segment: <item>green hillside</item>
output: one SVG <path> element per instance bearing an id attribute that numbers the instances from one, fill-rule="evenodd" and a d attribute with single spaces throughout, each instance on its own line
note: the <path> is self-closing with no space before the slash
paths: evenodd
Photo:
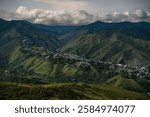
<path id="1" fill-rule="evenodd" d="M 116 76 L 112 78 L 105 82 L 107 85 L 112 85 L 110 86 L 118 87 L 129 90 L 134 91 L 140 92 L 144 92 L 145 90 L 136 80 L 124 78 L 120 76 Z"/>
<path id="2" fill-rule="evenodd" d="M 2 83 L 1 81 L 0 86 L 1 91 L 0 95 L 0 99 L 39 99 L 37 100 L 44 99 L 59 99 L 64 100 L 69 99 L 73 100 L 86 99 L 102 100 L 107 99 L 150 99 L 150 97 L 141 93 L 137 93 L 119 88 L 112 87 L 107 85 L 92 85 L 80 83 L 74 84 L 69 83 L 63 84 L 57 84 L 39 85 L 29 85 L 25 84 L 7 83 Z"/>
<path id="3" fill-rule="evenodd" d="M 131 36 L 126 35 L 121 32 L 107 31 L 102 31 L 92 34 L 85 35 L 75 39 L 67 43 L 61 50 L 63 52 L 74 53 L 79 55 L 84 56 L 88 58 L 92 58 L 98 60 L 108 61 L 125 64 L 135 65 L 139 63 L 144 64 L 149 64 L 150 62 L 150 57 L 149 53 L 150 49 L 150 42 L 146 40 L 135 38 Z"/>
<path id="4" fill-rule="evenodd" d="M 15 44 L 20 44 L 22 40 L 28 40 L 30 43 L 31 44 L 36 46 L 48 48 L 48 49 L 53 50 L 57 49 L 60 44 L 60 41 L 57 39 L 48 34 L 48 33 L 35 28 L 31 23 L 24 21 L 12 21 L 8 22 L 5 22 L 5 26 L 4 24 L 1 28 L 0 37 L 0 51 L 2 52 L 9 53 L 14 50 L 17 45 Z"/>

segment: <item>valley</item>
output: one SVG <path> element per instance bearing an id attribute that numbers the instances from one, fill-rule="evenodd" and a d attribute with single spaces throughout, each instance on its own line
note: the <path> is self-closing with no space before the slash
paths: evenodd
<path id="1" fill-rule="evenodd" d="M 1 18 L 0 22 L 2 26 L 0 30 L 0 88 L 1 92 L 0 97 L 2 99 L 150 99 L 149 93 L 150 91 L 150 42 L 149 38 L 150 30 L 149 23 L 144 22 L 134 23 L 127 22 L 119 23 L 110 23 L 97 22 L 83 26 L 49 26 L 32 24 L 26 21 L 6 21 Z M 38 94 L 35 92 L 41 92 Z"/>

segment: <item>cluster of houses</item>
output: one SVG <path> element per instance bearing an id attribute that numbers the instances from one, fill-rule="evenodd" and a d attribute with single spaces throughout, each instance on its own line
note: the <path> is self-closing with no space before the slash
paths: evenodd
<path id="1" fill-rule="evenodd" d="M 47 50 L 40 50 L 32 48 L 32 43 L 30 43 L 25 39 L 23 40 L 22 41 L 22 50 L 23 52 L 27 52 L 33 55 L 36 55 L 41 57 L 45 59 L 53 58 L 54 59 L 64 59 L 68 61 L 70 60 L 74 60 L 74 61 L 73 65 L 80 68 L 89 69 L 95 68 L 100 69 L 106 69 L 118 74 L 125 74 L 129 77 L 144 78 L 149 78 L 150 80 L 150 66 L 144 67 L 140 65 L 134 66 L 125 65 L 121 64 L 117 64 L 110 62 L 98 61 L 90 59 L 83 58 L 79 56 L 74 54 L 62 53 L 58 52 L 54 52 Z"/>
<path id="2" fill-rule="evenodd" d="M 127 75 L 128 77 L 143 78 L 150 78 L 150 74 L 149 67 L 150 66 L 144 67 L 140 65 L 135 66 L 131 66 L 119 64 L 113 64 L 109 66 L 113 71 L 114 69 L 114 72 L 119 73 L 121 73 Z"/>

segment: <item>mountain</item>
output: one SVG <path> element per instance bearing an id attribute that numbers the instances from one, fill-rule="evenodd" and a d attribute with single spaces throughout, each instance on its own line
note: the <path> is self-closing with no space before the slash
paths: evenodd
<path id="1" fill-rule="evenodd" d="M 34 27 L 46 32 L 50 34 L 50 35 L 59 39 L 59 37 L 60 37 L 71 32 L 72 31 L 76 30 L 78 27 L 79 26 L 51 26 L 40 24 L 33 24 Z"/>
<path id="2" fill-rule="evenodd" d="M 40 65 L 37 67 L 36 59 L 38 62 L 39 58 L 36 56 L 31 55 L 28 53 L 23 53 L 22 50 L 30 50 L 30 52 L 35 54 L 44 52 L 44 51 L 57 53 L 57 51 L 69 53 L 79 55 L 84 58 L 87 58 L 99 61 L 103 61 L 112 62 L 118 64 L 118 63 L 130 65 L 136 65 L 140 64 L 145 65 L 149 65 L 150 61 L 150 53 L 149 55 L 150 47 L 150 39 L 149 41 L 150 33 L 150 24 L 145 22 L 133 23 L 130 22 L 112 23 L 97 22 L 90 24 L 82 26 L 48 26 L 37 24 L 33 24 L 26 21 L 6 21 L 0 18 L 0 22 L 2 26 L 0 29 L 1 30 L 0 35 L 0 49 L 1 61 L 0 65 L 4 63 L 11 63 L 21 65 L 27 69 L 30 66 L 34 66 L 29 70 L 38 71 L 43 68 L 43 73 L 47 75 L 49 67 L 45 66 L 48 64 L 45 60 L 41 60 L 41 63 L 44 63 L 44 66 Z M 6 58 L 5 60 L 2 58 Z M 26 43 L 26 45 L 23 44 Z M 8 65 L 3 65 L 6 66 Z"/>
<path id="3" fill-rule="evenodd" d="M 6 21 L 0 18 L 1 29 L 5 24 L 9 21 Z"/>
<path id="4" fill-rule="evenodd" d="M 136 23 L 125 22 L 121 23 L 110 23 L 96 22 L 88 25 L 80 26 L 48 26 L 39 24 L 35 24 L 25 21 L 6 21 L 0 18 L 0 86 L 1 90 L 0 99 L 36 99 L 54 99 L 149 99 L 150 86 L 149 81 L 150 70 L 148 66 L 150 62 L 150 56 L 149 23 L 144 22 Z M 41 92 L 38 95 L 37 92 Z"/>
<path id="5" fill-rule="evenodd" d="M 30 23 L 26 21 L 14 21 L 6 22 L 5 20 L 4 24 L 1 20 L 0 22 L 2 26 L 0 29 L 0 50 L 6 51 L 10 52 L 9 51 L 13 50 L 16 46 L 20 44 L 22 40 L 26 40 L 30 42 L 34 45 L 36 46 L 43 47 L 47 48 L 51 50 L 55 50 L 60 45 L 60 41 L 58 39 L 51 36 L 46 32 L 40 30 L 36 28 Z M 6 50 L 7 49 L 9 50 Z"/>
<path id="6" fill-rule="evenodd" d="M 86 64 L 86 57 L 87 58 L 95 60 L 100 61 L 100 60 L 110 62 L 110 61 L 116 64 L 121 63 L 121 64 L 136 65 L 140 64 L 145 65 L 149 65 L 150 61 L 150 53 L 149 55 L 150 47 L 150 42 L 148 38 L 150 33 L 149 33 L 149 23 L 144 22 L 136 23 L 127 22 L 117 23 L 109 23 L 97 22 L 87 25 L 75 27 L 71 26 L 49 26 L 33 24 L 26 21 L 6 21 L 2 19 L 0 21 L 2 24 L 0 35 L 0 52 L 1 58 L 0 66 L 5 67 L 11 66 L 16 69 L 20 68 L 20 65 L 23 70 L 37 74 L 49 76 L 56 76 L 57 72 L 64 74 L 64 77 L 68 76 L 73 78 L 74 77 L 81 76 L 84 80 L 83 76 L 88 78 L 96 76 L 94 81 L 99 79 L 100 75 L 97 67 L 91 69 L 91 75 L 81 75 L 84 74 L 88 74 L 86 70 L 85 71 L 78 68 L 78 64 L 89 66 L 94 63 Z M 72 35 L 73 37 L 69 39 L 69 41 L 61 39 L 68 35 Z M 70 55 L 63 55 L 64 52 L 71 53 Z M 81 59 L 79 62 L 77 55 L 80 55 Z M 53 32 L 59 35 L 56 36 L 52 35 Z M 59 56 L 59 58 L 55 58 L 54 56 Z M 74 58 L 76 60 L 68 60 Z M 48 57 L 48 60 L 44 59 Z M 63 59 L 62 56 L 66 57 Z M 76 55 L 71 55 L 72 53 Z M 82 59 L 85 59 L 83 62 Z"/>
<path id="7" fill-rule="evenodd" d="M 104 30 L 117 31 L 123 31 L 121 32 L 128 34 L 126 35 L 131 35 L 135 37 L 140 37 L 144 39 L 149 39 L 150 33 L 149 35 L 149 31 L 150 23 L 144 22 L 139 22 L 135 23 L 129 22 L 111 23 L 107 23 L 98 21 L 90 24 L 77 27 L 77 28 L 69 33 L 66 34 L 61 36 L 60 39 L 65 40 L 65 42 L 69 42 L 67 41 L 72 40 L 79 37 L 83 35 L 90 34 Z"/>
<path id="8" fill-rule="evenodd" d="M 134 65 L 141 64 L 145 65 L 150 63 L 150 53 L 149 55 L 150 47 L 150 38 L 149 40 L 150 34 L 150 24 L 145 22 L 135 23 L 126 22 L 122 23 L 106 23 L 98 22 L 84 26 L 81 26 L 79 30 L 73 34 L 78 36 L 71 36 L 75 38 L 73 38 L 60 49 L 60 51 L 69 53 L 73 53 L 87 58 L 91 58 L 96 60 L 109 61 L 117 63 L 128 64 Z"/>
<path id="9" fill-rule="evenodd" d="M 14 69 L 14 67 L 20 66 L 23 59 L 25 61 L 30 60 L 28 59 L 33 57 L 29 55 L 23 53 L 21 49 L 23 46 L 23 42 L 27 42 L 28 43 L 26 47 L 23 48 L 29 49 L 27 48 L 30 46 L 32 46 L 34 48 L 40 48 L 41 50 L 46 49 L 47 49 L 50 51 L 55 51 L 61 44 L 61 43 L 57 38 L 52 36 L 48 33 L 39 29 L 34 27 L 33 24 L 26 21 L 6 21 L 2 19 L 0 19 L 0 26 L 1 24 L 0 31 L 0 69 L 11 69 L 9 68 Z M 25 68 L 25 65 L 24 66 Z"/>

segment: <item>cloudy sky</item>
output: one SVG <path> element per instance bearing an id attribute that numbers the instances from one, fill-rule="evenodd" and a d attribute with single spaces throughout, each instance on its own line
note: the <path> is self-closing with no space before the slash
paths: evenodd
<path id="1" fill-rule="evenodd" d="M 35 23 L 39 23 L 51 25 L 77 25 L 86 24 L 97 21 L 112 22 L 133 21 L 131 22 L 145 21 L 150 22 L 150 0 L 0 0 L 0 17 L 9 20 L 15 19 L 16 20 L 26 20 Z"/>

